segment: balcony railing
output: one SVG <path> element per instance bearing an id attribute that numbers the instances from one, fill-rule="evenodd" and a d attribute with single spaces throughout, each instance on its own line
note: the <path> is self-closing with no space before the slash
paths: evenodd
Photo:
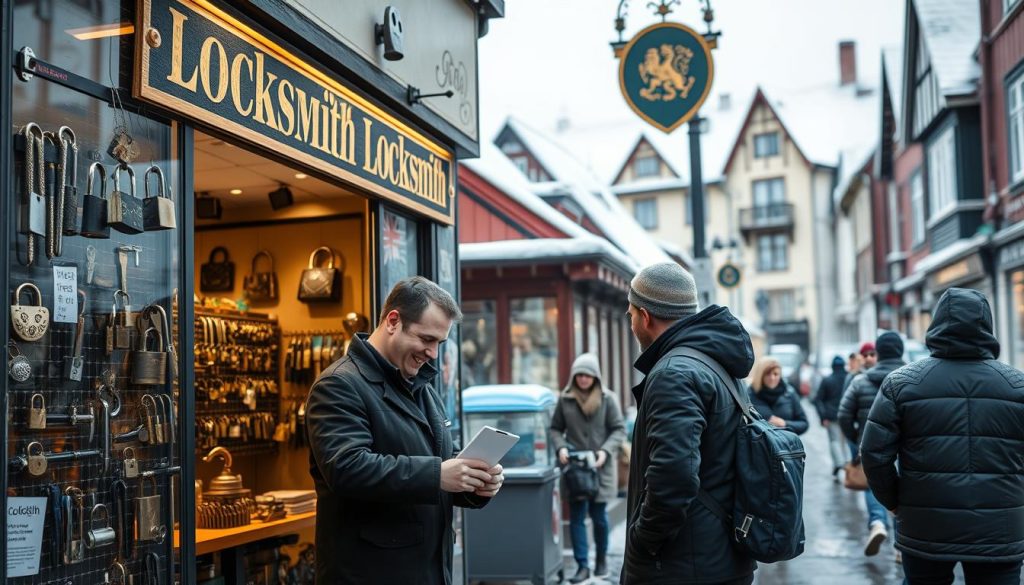
<path id="1" fill-rule="evenodd" d="M 791 233 L 794 226 L 794 205 L 787 203 L 778 203 L 749 208 L 740 210 L 740 230 L 745 234 L 760 231 L 787 231 Z"/>

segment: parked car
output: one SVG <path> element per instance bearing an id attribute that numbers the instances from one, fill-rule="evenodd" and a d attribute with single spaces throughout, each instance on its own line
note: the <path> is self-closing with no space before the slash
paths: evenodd
<path id="1" fill-rule="evenodd" d="M 793 388 L 803 394 L 801 386 L 801 368 L 804 353 L 801 347 L 795 344 L 774 344 L 768 347 L 768 355 L 778 360 L 781 366 L 783 379 Z"/>

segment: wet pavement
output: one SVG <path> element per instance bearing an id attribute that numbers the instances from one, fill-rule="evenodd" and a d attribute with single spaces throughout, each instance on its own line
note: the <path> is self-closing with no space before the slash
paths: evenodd
<path id="1" fill-rule="evenodd" d="M 891 533 L 878 555 L 865 558 L 863 551 L 867 533 L 867 516 L 863 494 L 847 490 L 833 480 L 826 431 L 819 425 L 812 405 L 805 402 L 804 407 L 812 423 L 809 431 L 802 436 L 807 454 L 805 477 L 804 516 L 807 541 L 804 554 L 792 561 L 758 566 L 754 583 L 758 585 L 897 585 L 903 582 L 902 566 L 895 562 Z M 625 535 L 625 521 L 614 527 L 610 536 L 609 565 L 611 572 L 608 577 L 591 579 L 585 583 L 593 585 L 617 584 L 622 564 Z M 565 550 L 565 574 L 567 578 L 576 572 L 571 550 Z M 964 583 L 962 574 L 958 568 L 956 583 Z"/>

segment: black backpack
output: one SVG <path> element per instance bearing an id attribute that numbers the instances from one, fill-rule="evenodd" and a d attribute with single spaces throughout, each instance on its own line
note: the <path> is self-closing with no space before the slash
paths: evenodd
<path id="1" fill-rule="evenodd" d="M 717 361 L 700 351 L 687 347 L 672 350 L 671 355 L 683 356 L 704 364 L 725 384 L 742 415 L 742 423 L 738 432 L 735 459 L 735 495 L 731 512 L 726 510 L 703 489 L 698 490 L 697 499 L 726 524 L 738 549 L 759 562 L 770 563 L 792 559 L 803 553 L 805 536 L 802 514 L 804 465 L 806 456 L 802 442 L 796 434 L 767 423 L 749 403 L 737 380 L 730 376 Z"/>

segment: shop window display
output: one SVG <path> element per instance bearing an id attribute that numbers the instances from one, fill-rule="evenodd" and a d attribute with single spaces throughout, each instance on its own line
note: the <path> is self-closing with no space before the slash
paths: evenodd
<path id="1" fill-rule="evenodd" d="M 510 327 L 512 354 L 512 383 L 529 383 L 543 385 L 553 389 L 559 389 L 557 362 L 558 354 L 558 311 L 555 298 L 528 298 L 510 299 Z"/>
<path id="2" fill-rule="evenodd" d="M 492 384 L 498 383 L 498 369 L 497 358 L 498 352 L 496 322 L 496 302 L 492 300 L 476 300 L 472 301 L 464 301 L 462 305 L 463 314 L 462 335 L 462 361 L 461 376 L 463 389 L 477 385 Z"/>

